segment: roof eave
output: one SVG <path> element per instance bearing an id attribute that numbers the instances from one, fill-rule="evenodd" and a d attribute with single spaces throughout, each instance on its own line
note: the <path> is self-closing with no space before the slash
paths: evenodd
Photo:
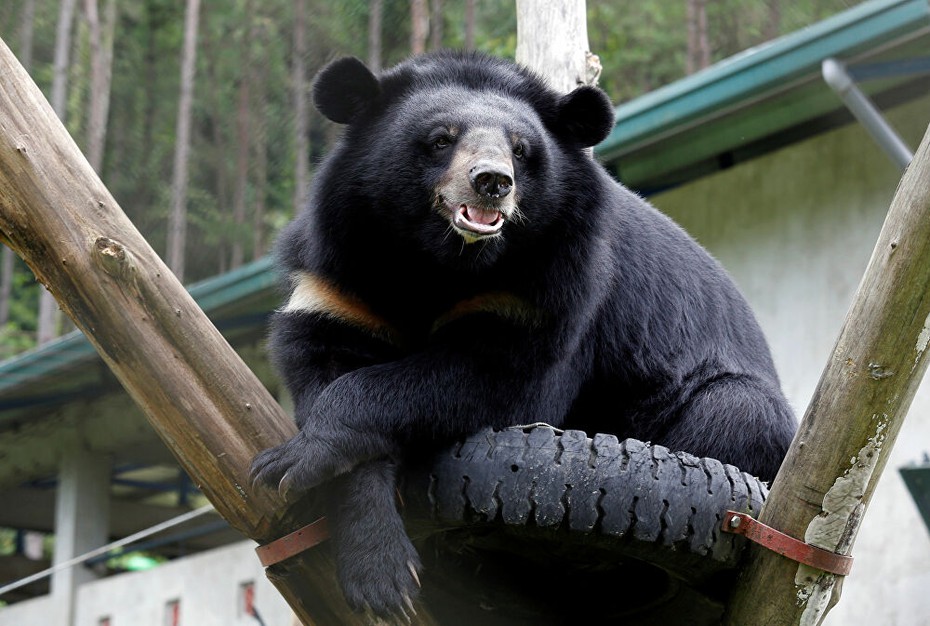
<path id="1" fill-rule="evenodd" d="M 616 107 L 616 125 L 607 139 L 594 149 L 600 160 L 607 162 L 633 152 L 678 130 L 695 126 L 729 108 L 756 100 L 768 93 L 782 90 L 788 85 L 820 74 L 821 61 L 830 57 L 849 58 L 863 51 L 883 46 L 889 42 L 930 27 L 930 2 L 926 0 L 872 0 L 806 28 L 729 58 L 699 72 Z"/>
<path id="2" fill-rule="evenodd" d="M 43 345 L 0 362 L 0 396 L 14 393 L 17 388 L 93 360 L 97 358 L 97 353 L 81 331 L 75 331 Z M 272 292 L 278 279 L 270 257 L 265 257 L 227 273 L 198 282 L 189 287 L 190 294 L 201 308 L 209 315 L 246 297 Z"/>

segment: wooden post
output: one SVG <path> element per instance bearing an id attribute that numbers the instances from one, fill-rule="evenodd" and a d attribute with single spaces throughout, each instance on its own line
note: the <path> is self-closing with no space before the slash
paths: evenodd
<path id="1" fill-rule="evenodd" d="M 587 31 L 586 0 L 556 0 L 541 2 L 534 0 L 516 0 L 517 20 L 517 31 L 516 62 L 527 67 L 548 80 L 551 87 L 563 93 L 568 93 L 582 85 L 596 86 L 602 69 L 599 58 L 589 50 Z M 592 159 L 594 154 L 593 147 L 584 150 Z"/>
<path id="2" fill-rule="evenodd" d="M 850 555 L 859 526 L 915 393 L 927 367 L 927 349 L 930 344 L 930 128 L 901 181 L 831 358 L 759 517 L 761 521 L 799 539 L 834 552 Z M 753 545 L 728 607 L 726 624 L 819 625 L 831 607 L 839 600 L 842 578 L 802 565 Z M 857 576 L 855 565 L 850 575 Z"/>
<path id="3" fill-rule="evenodd" d="M 316 514 L 305 500 L 289 508 L 273 490 L 250 490 L 248 475 L 249 462 L 258 451 L 288 439 L 297 429 L 127 218 L 74 143 L 35 83 L 0 39 L 0 240 L 20 255 L 92 343 L 188 473 L 219 512 L 234 527 L 260 543 L 276 539 L 314 520 Z M 269 569 L 267 574 L 303 622 L 321 625 L 364 624 L 367 618 L 349 611 L 336 584 L 335 568 L 326 543 Z M 421 623 L 429 623 L 425 609 L 417 605 Z"/>
<path id="4" fill-rule="evenodd" d="M 543 2 L 535 0 L 516 0 L 517 36 L 516 61 L 548 79 L 552 87 L 566 94 L 581 85 L 596 85 L 601 69 L 598 57 L 590 53 L 586 25 L 586 0 L 554 0 Z"/>

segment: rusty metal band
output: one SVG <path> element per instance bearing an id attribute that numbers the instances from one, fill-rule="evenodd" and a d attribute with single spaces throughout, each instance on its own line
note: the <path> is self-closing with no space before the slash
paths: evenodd
<path id="1" fill-rule="evenodd" d="M 851 556 L 842 555 L 806 543 L 783 533 L 760 522 L 749 515 L 728 510 L 724 516 L 721 528 L 724 532 L 739 534 L 768 549 L 797 562 L 831 573 L 845 576 L 850 572 L 853 560 Z"/>
<path id="2" fill-rule="evenodd" d="M 260 561 L 264 567 L 268 567 L 318 545 L 330 536 L 327 520 L 324 516 L 317 520 L 285 536 L 255 549 Z"/>

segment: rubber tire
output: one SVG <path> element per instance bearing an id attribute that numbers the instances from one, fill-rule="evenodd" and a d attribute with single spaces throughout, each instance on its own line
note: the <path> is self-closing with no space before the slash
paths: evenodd
<path id="1" fill-rule="evenodd" d="M 587 560 L 586 568 L 624 560 L 663 570 L 674 584 L 686 586 L 691 594 L 716 596 L 715 609 L 708 609 L 708 624 L 718 615 L 726 589 L 711 589 L 730 584 L 746 544 L 743 537 L 719 530 L 726 509 L 757 515 L 767 494 L 766 484 L 733 466 L 631 439 L 620 442 L 615 436 L 599 434 L 590 438 L 582 431 L 559 431 L 543 424 L 500 431 L 483 430 L 419 466 L 407 469 L 402 494 L 408 528 L 421 545 L 425 537 L 443 535 L 446 539 L 430 544 L 432 549 L 443 553 L 444 564 L 450 554 L 474 552 L 475 546 L 498 554 L 538 552 L 570 554 L 570 567 L 580 559 Z M 678 611 L 691 611 L 696 599 L 680 600 Z M 489 560 L 485 552 L 481 566 Z"/>

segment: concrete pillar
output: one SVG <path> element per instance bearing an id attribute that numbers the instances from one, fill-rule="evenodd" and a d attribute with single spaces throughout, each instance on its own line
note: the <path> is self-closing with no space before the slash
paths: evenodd
<path id="1" fill-rule="evenodd" d="M 65 453 L 61 463 L 56 497 L 54 565 L 58 565 L 108 543 L 110 470 L 111 466 L 110 459 L 104 455 L 91 453 L 78 445 Z M 51 592 L 59 619 L 53 623 L 63 626 L 73 626 L 76 622 L 75 604 L 77 588 L 85 582 L 95 579 L 97 575 L 82 563 L 56 572 L 51 577 Z"/>

